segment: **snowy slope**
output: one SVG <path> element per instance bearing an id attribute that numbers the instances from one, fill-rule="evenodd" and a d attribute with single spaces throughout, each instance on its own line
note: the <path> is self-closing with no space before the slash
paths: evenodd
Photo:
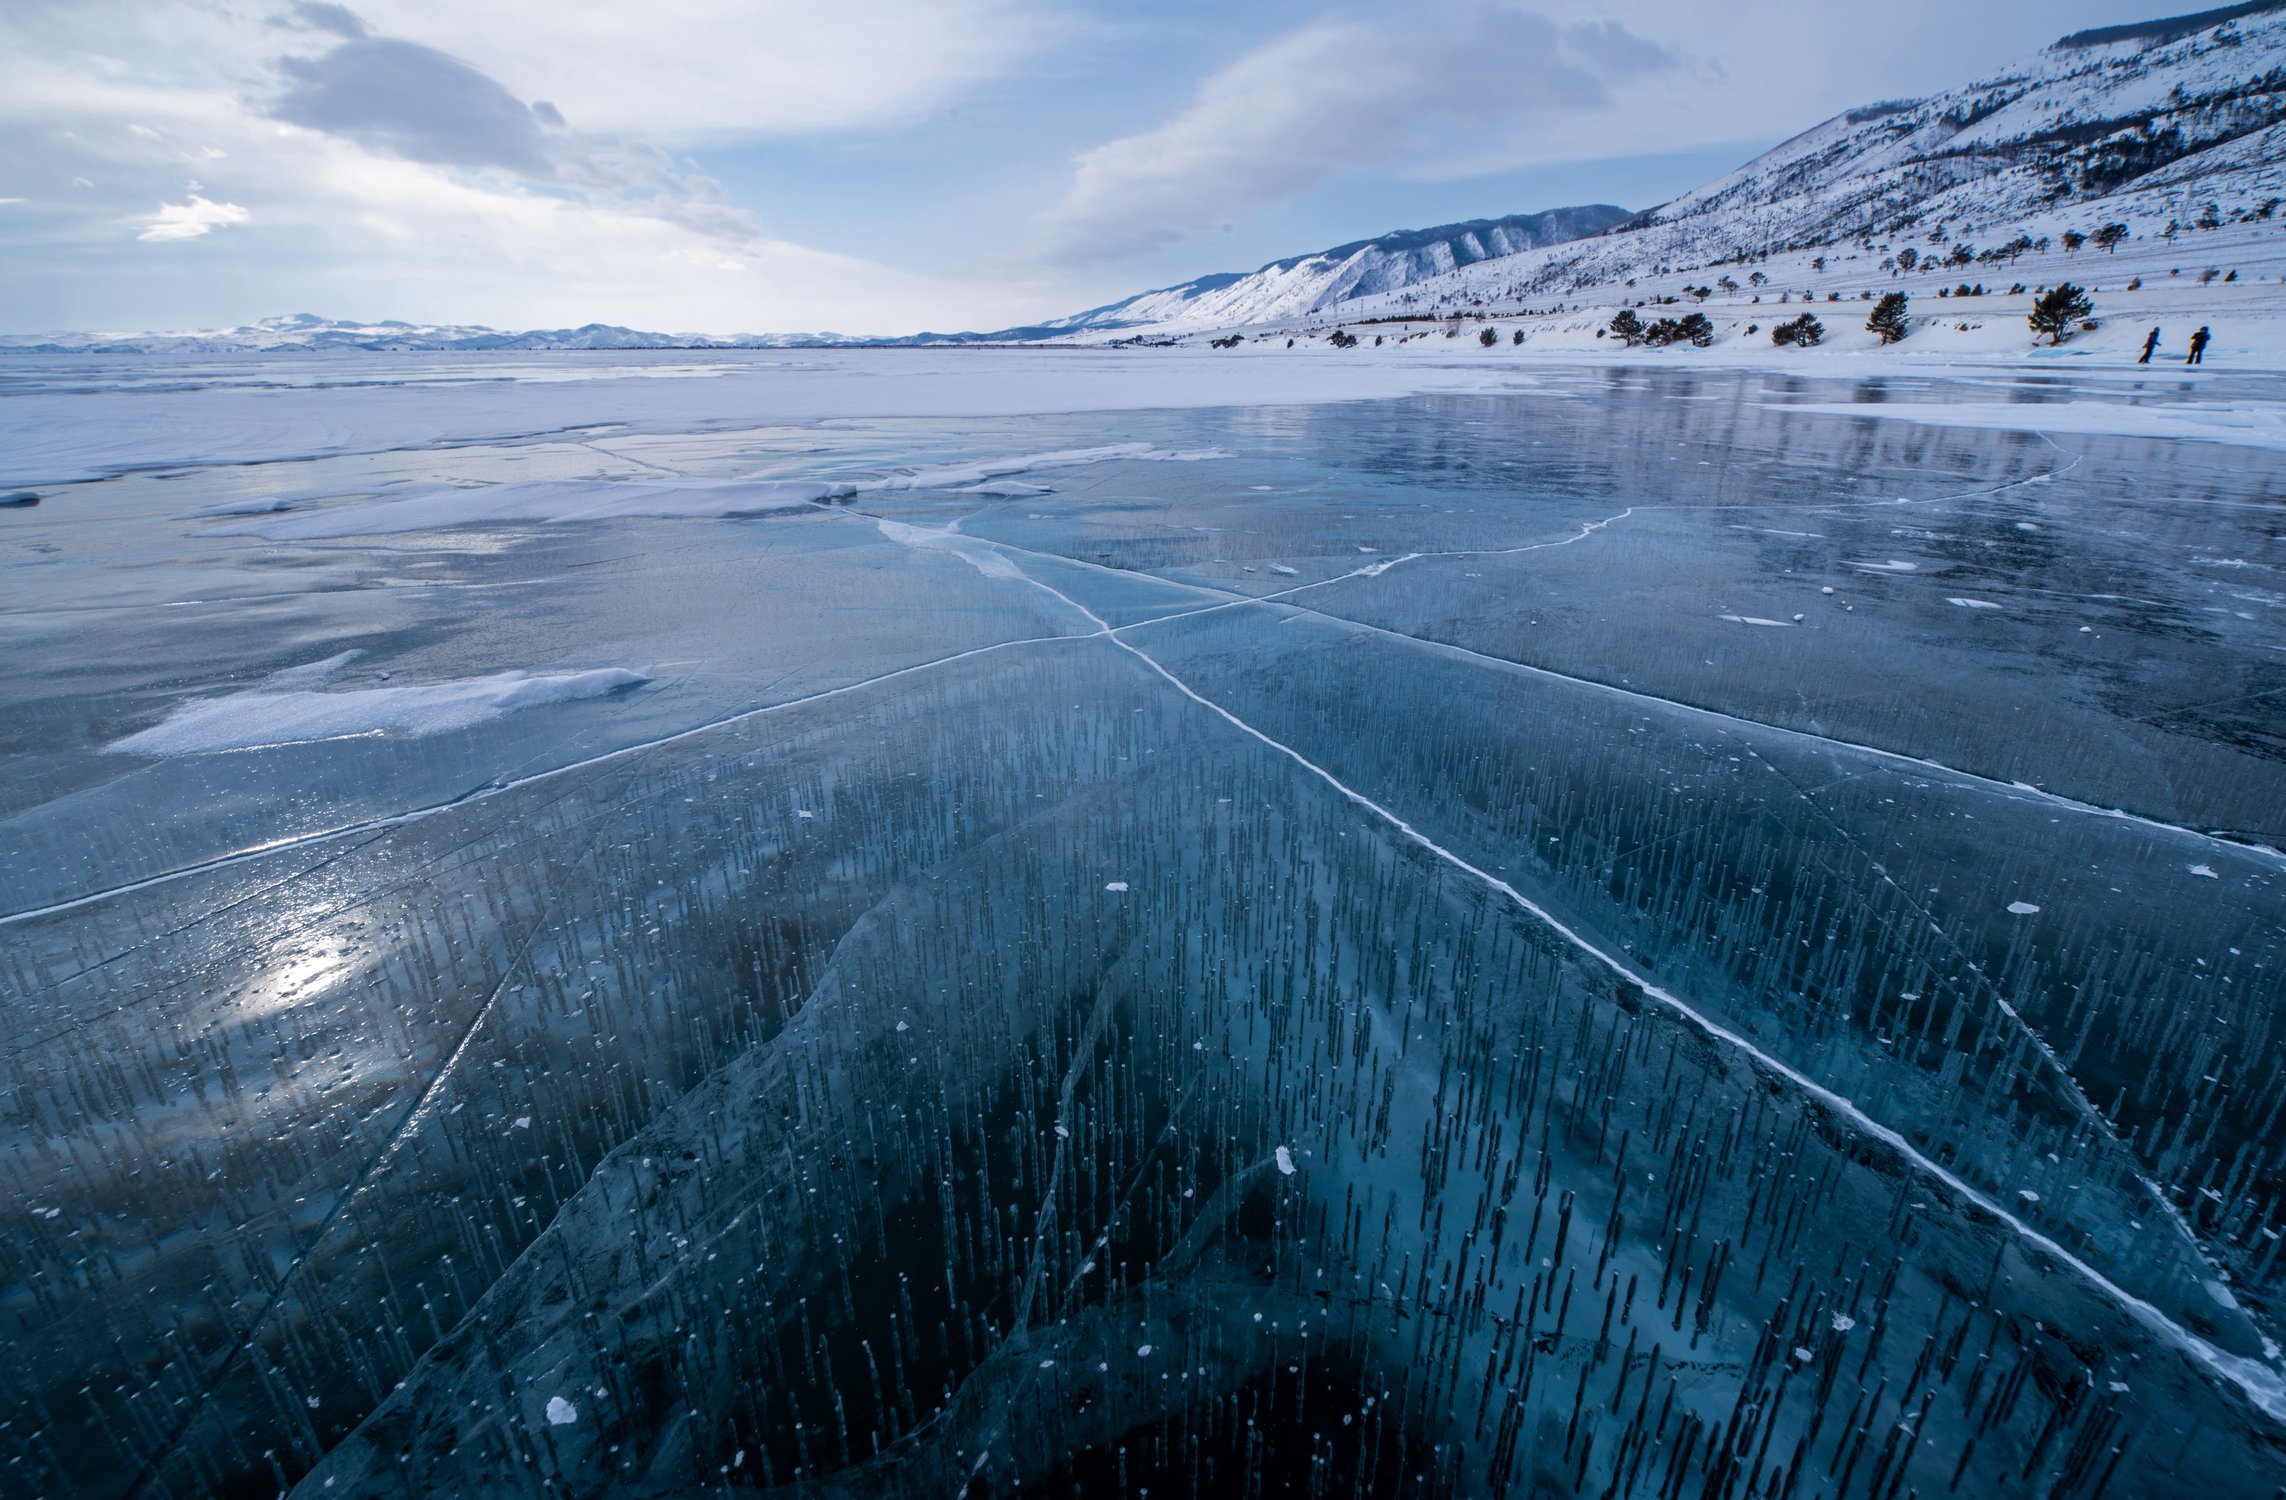
<path id="1" fill-rule="evenodd" d="M 2108 42 L 2067 39 L 1989 79 L 1918 103 L 1857 110 L 1821 125 L 1730 175 L 1642 216 L 1646 228 L 1682 228 L 1702 250 L 1788 248 L 1941 229 L 1978 231 L 2139 188 L 2143 178 L 2286 120 L 2286 6 L 2272 4 L 2232 21 L 2178 35 L 2169 28 Z"/>
<path id="2" fill-rule="evenodd" d="M 1949 257 L 1957 245 L 1984 252 L 2022 235 L 2035 240 L 2122 222 L 2138 240 L 2199 234 L 2218 225 L 2262 225 L 2286 200 L 2286 0 L 2262 0 L 2198 15 L 2077 34 L 1967 87 L 1923 100 L 1875 104 L 1827 120 L 1736 170 L 1603 234 L 1479 262 L 1341 307 L 1344 318 L 1609 299 L 1610 290 L 1677 272 L 1839 247 Z M 1228 320 L 1233 324 L 1297 317 L 1280 307 Z M 1166 316 L 1170 332 L 1202 326 L 1196 318 Z"/>
<path id="3" fill-rule="evenodd" d="M 1363 297 L 1392 292 L 1458 268 L 1599 234 L 1628 218 L 1625 210 L 1609 205 L 1585 205 L 1389 234 L 1272 262 L 1251 273 L 1222 273 L 1151 291 L 1034 327 L 985 336 L 995 339 L 1134 329 L 1212 328 L 1305 316 Z"/>

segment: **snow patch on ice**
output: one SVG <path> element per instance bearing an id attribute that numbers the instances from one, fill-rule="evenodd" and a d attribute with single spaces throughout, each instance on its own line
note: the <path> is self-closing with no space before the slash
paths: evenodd
<path id="1" fill-rule="evenodd" d="M 2012 901 L 2006 908 L 2009 913 L 2020 916 L 2036 914 L 2041 911 L 2041 907 L 2032 903 L 2021 901 Z"/>
<path id="2" fill-rule="evenodd" d="M 1277 1166 L 1282 1175 L 1292 1176 L 1298 1171 L 1289 1148 L 1283 1144 L 1275 1148 L 1275 1158 Z"/>
<path id="3" fill-rule="evenodd" d="M 1721 620 L 1752 626 L 1791 628 L 1791 622 L 1758 617 L 1729 614 L 1719 615 Z"/>
<path id="4" fill-rule="evenodd" d="M 418 737 L 465 728 L 525 708 L 598 697 L 650 681 L 646 674 L 616 667 L 538 677 L 511 670 L 468 679 L 342 691 L 315 690 L 354 656 L 353 652 L 279 673 L 249 691 L 180 703 L 158 724 L 108 744 L 106 752 L 164 757 L 246 749 L 392 732 Z"/>
<path id="5" fill-rule="evenodd" d="M 875 518 L 875 523 L 885 537 L 908 546 L 950 552 L 988 577 L 1007 579 L 1022 579 L 1024 575 L 1007 556 L 991 544 L 950 531 L 916 526 L 883 518 Z"/>
<path id="6" fill-rule="evenodd" d="M 2002 604 L 1970 597 L 1948 596 L 1947 602 L 1956 606 L 1972 610 L 1998 610 L 2003 608 Z"/>
<path id="7" fill-rule="evenodd" d="M 1918 570 L 1918 564 L 1908 561 L 1891 559 L 1886 561 L 1874 562 L 1852 560 L 1847 562 L 1848 566 L 1866 571 L 1888 573 L 1910 573 Z"/>
<path id="8" fill-rule="evenodd" d="M 551 1426 L 561 1426 L 570 1425 L 576 1422 L 578 1414 L 576 1405 L 560 1396 L 553 1396 L 548 1400 L 545 1410 L 546 1419 Z"/>
<path id="9" fill-rule="evenodd" d="M 931 526 L 912 526 L 883 516 L 872 520 L 889 540 L 911 546 L 923 546 L 934 551 L 948 551 L 988 579 L 1022 579 L 1024 572 L 997 546 L 962 535 L 956 530 L 936 530 Z"/>

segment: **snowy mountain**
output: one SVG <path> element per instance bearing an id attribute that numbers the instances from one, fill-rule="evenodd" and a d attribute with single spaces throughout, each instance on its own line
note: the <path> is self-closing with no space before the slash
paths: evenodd
<path id="1" fill-rule="evenodd" d="M 1932 98 L 1857 108 L 1804 132 L 1727 175 L 1592 238 L 1463 267 L 1345 312 L 1386 313 L 1571 296 L 1671 272 L 1839 246 L 1911 249 L 1922 259 L 1968 254 L 2119 222 L 2139 239 L 2268 220 L 2286 199 L 2286 0 L 2260 0 L 2194 15 L 2078 33 L 1981 81 Z"/>
<path id="2" fill-rule="evenodd" d="M 109 334 L 63 333 L 0 336 L 0 352 L 179 353 L 230 353 L 351 349 L 405 351 L 501 351 L 690 348 L 766 348 L 829 345 L 862 342 L 839 334 L 697 335 L 652 332 L 592 323 L 577 328 L 507 332 L 479 325 L 430 325 L 397 321 L 357 322 L 327 319 L 304 313 L 266 319 L 235 328 L 172 333 Z"/>
<path id="3" fill-rule="evenodd" d="M 1403 231 L 1270 262 L 1252 273 L 1220 273 L 1148 292 L 1039 325 L 987 334 L 949 336 L 957 339 L 1022 340 L 1139 329 L 1214 328 L 1308 316 L 1360 298 L 1392 292 L 1466 266 L 1596 235 L 1627 219 L 1627 211 L 1610 205 L 1587 205 Z"/>

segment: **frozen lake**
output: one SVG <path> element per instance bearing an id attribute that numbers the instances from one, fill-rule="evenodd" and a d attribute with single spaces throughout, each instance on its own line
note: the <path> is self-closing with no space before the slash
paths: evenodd
<path id="1" fill-rule="evenodd" d="M 0 580 L 0 1182 L 0 1486 L 46 1496 L 802 1493 L 1628 1495 L 2271 1495 L 2286 1464 L 2286 535 L 2277 380 L 1956 372 L 1825 380 L 1667 367 L 1503 368 L 1256 354 L 666 353 L 0 362 Z"/>

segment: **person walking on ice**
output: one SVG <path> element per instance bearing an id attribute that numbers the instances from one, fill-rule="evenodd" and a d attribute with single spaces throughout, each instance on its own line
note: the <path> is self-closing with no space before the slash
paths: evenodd
<path id="1" fill-rule="evenodd" d="M 2210 340 L 2210 332 L 2206 326 L 2201 326 L 2191 338 L 2186 363 L 2190 365 L 2199 365 L 2203 363 L 2203 353 Z"/>
<path id="2" fill-rule="evenodd" d="M 2160 328 L 2156 326 L 2148 334 L 2144 343 L 2141 355 L 2137 362 L 2140 365 L 2149 365 L 2160 338 Z"/>

